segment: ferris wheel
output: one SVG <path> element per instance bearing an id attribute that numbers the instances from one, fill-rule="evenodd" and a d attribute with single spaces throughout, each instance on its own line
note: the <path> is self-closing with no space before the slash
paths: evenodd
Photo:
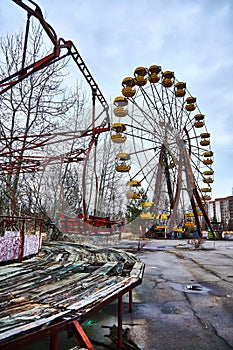
<path id="1" fill-rule="evenodd" d="M 170 71 L 163 71 L 159 65 L 153 65 L 148 68 L 137 67 L 134 71 L 133 77 L 125 77 L 122 82 L 122 96 L 115 97 L 113 110 L 115 117 L 111 137 L 113 142 L 119 144 L 119 152 L 116 156 L 116 171 L 129 174 L 127 196 L 131 200 L 140 200 L 142 191 L 140 189 L 142 185 L 147 199 L 141 202 L 142 210 L 140 217 L 157 223 L 157 227 L 165 227 L 168 232 L 183 230 L 185 228 L 196 230 L 201 234 L 203 223 L 212 231 L 211 224 L 206 211 L 206 202 L 211 199 L 211 185 L 214 180 L 214 172 L 212 168 L 213 160 L 213 154 L 210 143 L 210 133 L 206 130 L 205 117 L 197 106 L 197 98 L 191 95 L 187 88 L 186 83 L 176 79 L 174 72 Z"/>

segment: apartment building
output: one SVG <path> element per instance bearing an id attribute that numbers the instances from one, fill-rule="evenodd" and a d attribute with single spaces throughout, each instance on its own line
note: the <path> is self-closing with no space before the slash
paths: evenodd
<path id="1" fill-rule="evenodd" d="M 232 231 L 233 229 L 233 196 L 227 196 L 229 197 L 221 198 L 216 198 L 215 200 L 209 201 L 208 206 L 208 214 L 212 222 L 218 224 L 222 226 L 223 230 L 228 231 Z"/>

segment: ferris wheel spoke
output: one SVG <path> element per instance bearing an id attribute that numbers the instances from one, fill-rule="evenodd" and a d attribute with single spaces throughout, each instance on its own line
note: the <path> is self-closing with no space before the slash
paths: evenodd
<path id="1" fill-rule="evenodd" d="M 148 160 L 147 158 L 147 162 L 144 164 L 141 163 L 140 156 L 139 158 L 137 152 L 136 154 L 139 166 L 140 169 L 134 174 L 132 178 L 134 178 L 141 174 L 143 175 L 140 181 L 145 180 L 146 180 L 147 176 L 153 169 L 152 167 L 152 170 L 148 171 L 148 165 L 152 162 L 153 162 L 156 157 L 156 155 L 155 155 L 151 158 Z M 150 167 L 149 169 L 151 169 Z"/>
<path id="2" fill-rule="evenodd" d="M 154 90 L 155 89 L 158 100 L 157 104 L 159 104 L 161 111 L 159 112 L 159 116 L 161 117 L 163 122 L 165 122 L 169 121 L 169 117 L 168 113 L 166 109 L 166 105 L 163 100 L 164 98 L 164 92 L 163 88 L 161 88 L 161 92 L 159 93 L 157 86 L 154 86 Z"/>
<path id="3" fill-rule="evenodd" d="M 156 108 L 156 102 L 151 99 L 153 98 L 151 98 L 149 93 L 148 93 L 146 89 L 145 91 L 143 87 L 140 87 L 140 92 L 141 90 L 142 97 L 145 103 L 144 107 L 145 109 L 145 105 L 151 113 L 151 115 L 153 115 L 153 111 L 152 109 Z"/>
<path id="4" fill-rule="evenodd" d="M 135 109 L 136 106 L 137 110 L 137 113 L 141 116 L 142 114 L 145 118 L 145 120 L 148 124 L 146 125 L 151 125 L 152 127 L 154 123 L 154 126 L 159 127 L 159 125 L 155 119 L 154 120 L 154 116 L 153 112 L 150 113 L 146 110 L 140 106 L 138 104 L 136 100 L 135 99 L 131 99 L 132 104 L 133 103 Z M 141 125 L 133 116 L 134 112 L 136 114 L 134 109 L 131 114 L 129 114 L 133 121 L 140 125 Z M 146 129 L 147 132 L 150 132 L 148 131 L 150 130 Z M 155 128 L 151 129 L 154 130 L 154 129 Z"/>

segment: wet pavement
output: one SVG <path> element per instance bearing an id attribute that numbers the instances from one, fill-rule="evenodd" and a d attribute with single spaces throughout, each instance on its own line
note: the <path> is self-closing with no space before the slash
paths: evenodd
<path id="1" fill-rule="evenodd" d="M 195 250 L 185 241 L 162 240 L 146 241 L 141 251 L 137 251 L 138 242 L 121 241 L 117 248 L 135 248 L 136 253 L 146 265 L 144 276 L 142 284 L 133 290 L 133 313 L 128 313 L 128 294 L 123 297 L 123 329 L 129 329 L 130 339 L 142 350 L 184 350 L 188 349 L 197 350 L 222 350 L 233 349 L 233 241 L 206 241 L 200 249 Z M 117 325 L 117 302 L 107 306 L 95 315 L 83 327 L 97 350 L 111 349 L 111 342 L 108 336 L 111 326 Z"/>

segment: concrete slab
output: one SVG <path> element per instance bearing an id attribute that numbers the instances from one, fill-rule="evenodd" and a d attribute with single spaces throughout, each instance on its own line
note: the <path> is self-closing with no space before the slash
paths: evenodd
<path id="1" fill-rule="evenodd" d="M 208 242 L 200 249 L 194 250 L 183 241 L 153 240 L 155 241 L 147 241 L 146 245 L 137 254 L 146 265 L 143 283 L 133 291 L 133 312 L 128 314 L 128 302 L 125 295 L 123 306 L 124 311 L 123 320 L 123 328 L 129 328 L 131 338 L 141 350 L 165 350 L 169 349 L 176 350 L 198 350 L 202 349 L 211 350 L 226 350 L 233 349 L 233 265 L 233 242 L 228 241 Z M 109 305 L 96 315 L 95 328 L 86 329 L 87 334 L 94 339 L 98 328 L 101 335 L 102 342 L 104 340 L 104 333 L 108 333 L 106 326 L 117 324 L 117 306 Z M 105 350 L 105 346 L 95 346 L 97 350 Z M 191 287 L 192 286 L 200 286 L 199 290 Z M 125 249 L 128 242 L 122 242 Z M 129 246 L 132 250 L 132 241 Z M 138 243 L 135 242 L 135 249 Z"/>

